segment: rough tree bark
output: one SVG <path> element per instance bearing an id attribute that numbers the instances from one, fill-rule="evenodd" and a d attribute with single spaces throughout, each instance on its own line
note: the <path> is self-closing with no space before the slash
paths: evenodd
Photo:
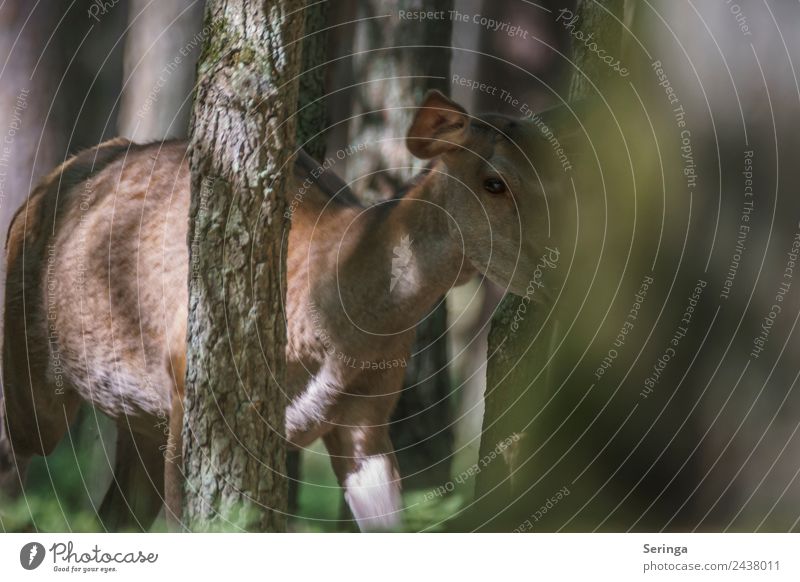
<path id="1" fill-rule="evenodd" d="M 286 286 L 286 243 L 289 224 L 284 215 L 284 190 L 287 162 L 295 144 L 297 88 L 303 24 L 303 0 L 275 0 L 268 2 L 240 2 L 233 0 L 209 0 L 204 24 L 209 31 L 198 66 L 198 84 L 191 137 L 192 201 L 190 213 L 190 283 L 183 460 L 186 477 L 183 514 L 190 528 L 204 530 L 237 527 L 260 531 L 284 531 L 287 490 L 285 475 L 284 409 L 287 403 L 282 391 L 285 369 L 286 330 L 282 307 Z"/>

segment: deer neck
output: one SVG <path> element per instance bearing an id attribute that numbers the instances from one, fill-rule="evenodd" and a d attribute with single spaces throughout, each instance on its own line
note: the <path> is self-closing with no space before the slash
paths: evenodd
<path id="1" fill-rule="evenodd" d="M 360 240 L 342 274 L 351 280 L 349 287 L 358 286 L 363 307 L 370 314 L 364 318 L 372 321 L 377 332 L 392 333 L 415 326 L 450 288 L 465 281 L 476 272 L 464 256 L 462 244 L 452 237 L 445 201 L 451 184 L 440 166 L 431 170 L 402 198 L 385 202 L 365 212 L 369 215 L 361 232 Z"/>

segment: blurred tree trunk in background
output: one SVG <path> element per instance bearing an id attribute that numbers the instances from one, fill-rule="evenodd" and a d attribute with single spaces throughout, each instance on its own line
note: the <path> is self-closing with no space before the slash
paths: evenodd
<path id="1" fill-rule="evenodd" d="M 63 69 L 57 49 L 44 50 L 61 14 L 47 5 L 32 3 L 25 0 L 10 0 L 2 5 L 0 12 L 0 57 L 4 64 L 0 89 L 0 217 L 2 233 L 6 232 L 13 214 L 27 197 L 30 190 L 40 177 L 60 162 L 64 155 L 63 130 L 59 122 L 64 116 L 61 102 L 53 99 L 60 77 L 57 73 Z M 5 260 L 1 266 L 5 274 Z"/>
<path id="2" fill-rule="evenodd" d="M 557 56 L 556 50 L 567 54 L 570 49 L 569 36 L 563 27 L 545 17 L 545 10 L 556 16 L 561 8 L 573 8 L 575 0 L 550 0 L 540 1 L 534 6 L 524 2 L 498 2 L 494 0 L 466 1 L 467 6 L 471 6 L 484 17 L 518 26 L 528 33 L 525 38 L 486 30 L 479 35 L 477 70 L 474 77 L 487 85 L 501 88 L 507 91 L 522 103 L 528 104 L 534 111 L 543 109 L 553 104 L 554 98 L 551 88 L 558 90 L 569 79 L 569 69 Z M 487 91 L 472 91 L 475 110 L 479 112 L 495 112 L 520 117 L 520 107 Z M 518 67 L 522 67 L 528 74 L 523 74 Z"/>
<path id="3" fill-rule="evenodd" d="M 407 151 L 404 138 L 414 113 L 413 109 L 429 89 L 437 89 L 448 95 L 450 86 L 448 77 L 450 69 L 452 24 L 449 19 L 419 21 L 398 18 L 399 11 L 450 11 L 453 5 L 452 0 L 402 0 L 395 2 L 384 0 L 367 0 L 358 3 L 357 18 L 362 19 L 356 32 L 353 65 L 357 82 L 362 83 L 356 91 L 351 113 L 353 117 L 349 127 L 350 142 L 367 144 L 367 154 L 349 160 L 347 177 L 357 197 L 370 203 L 391 198 L 414 173 L 414 159 Z"/>
<path id="4" fill-rule="evenodd" d="M 303 0 L 278 0 L 267 3 L 243 3 L 230 0 L 210 0 L 204 22 L 209 31 L 200 59 L 190 155 L 192 174 L 192 201 L 190 213 L 190 285 L 183 460 L 185 475 L 184 519 L 191 529 L 204 530 L 237 527 L 260 531 L 284 531 L 288 492 L 285 471 L 284 394 L 286 329 L 282 307 L 286 290 L 286 244 L 289 222 L 284 216 L 286 174 L 282 169 L 295 144 L 297 95 L 302 43 L 296 42 L 303 30 Z"/>
<path id="5" fill-rule="evenodd" d="M 120 0 L 95 16 L 91 16 L 93 8 L 103 5 L 92 0 L 78 0 L 74 3 L 61 3 L 67 11 L 51 43 L 59 53 L 61 67 L 57 74 L 61 83 L 57 94 L 51 97 L 66 110 L 66 118 L 63 123 L 67 142 L 64 155 L 71 155 L 106 140 L 119 136 L 117 116 L 119 110 L 125 42 L 125 33 L 128 23 L 128 0 Z"/>
<path id="6" fill-rule="evenodd" d="M 367 205 L 392 198 L 422 165 L 407 152 L 405 137 L 416 107 L 428 90 L 437 89 L 449 95 L 452 23 L 450 19 L 417 21 L 398 18 L 398 11 L 450 11 L 453 7 L 453 0 L 402 0 L 398 2 L 370 0 L 358 3 L 357 18 L 362 19 L 357 29 L 352 64 L 356 81 L 361 84 L 353 92 L 349 137 L 349 144 L 366 144 L 366 152 L 347 159 L 347 180 L 357 197 Z M 397 454 L 404 485 L 406 489 L 438 485 L 449 479 L 453 439 L 446 332 L 447 326 L 447 310 L 443 301 L 417 328 L 417 338 L 406 375 L 404 389 L 392 419 L 391 436 Z"/>
<path id="7" fill-rule="evenodd" d="M 144 142 L 172 137 L 184 138 L 188 132 L 189 115 L 195 78 L 195 67 L 204 36 L 201 30 L 204 0 L 129 0 L 128 15 L 129 26 L 125 41 L 123 85 L 118 125 L 121 135 L 137 142 Z"/>
<path id="8" fill-rule="evenodd" d="M 353 62 L 354 39 L 358 25 L 355 21 L 358 8 L 356 2 L 329 2 L 328 17 L 328 26 L 326 48 L 325 85 L 327 93 L 326 102 L 326 116 L 330 124 L 326 134 L 327 152 L 335 152 L 349 144 L 349 120 L 356 91 Z M 348 159 L 344 159 L 336 172 L 344 179 L 347 175 L 346 168 Z"/>
<path id="9" fill-rule="evenodd" d="M 329 27 L 329 1 L 311 3 L 305 10 L 304 35 L 302 42 L 302 59 L 301 76 L 299 82 L 298 102 L 297 139 L 298 146 L 306 150 L 312 157 L 321 162 L 325 158 L 327 127 L 326 86 L 326 68 L 328 49 L 328 33 L 325 29 Z"/>
<path id="10" fill-rule="evenodd" d="M 451 397 L 451 383 L 448 367 L 450 360 L 447 339 L 447 305 L 443 302 L 416 328 L 416 340 L 404 379 L 404 388 L 391 421 L 390 433 L 401 469 L 405 489 L 425 488 L 439 485 L 449 480 L 453 449 L 453 417 Z"/>
<path id="11" fill-rule="evenodd" d="M 609 47 L 606 51 L 613 55 L 620 55 L 623 47 L 623 35 L 617 20 L 624 21 L 624 10 L 625 0 L 605 0 L 601 3 L 591 0 L 578 0 L 575 13 L 581 29 L 594 33 L 593 41 L 600 47 Z M 601 88 L 614 79 L 614 71 L 583 43 L 573 41 L 572 59 L 577 70 L 573 71 L 568 96 L 569 101 L 573 102 L 593 97 L 596 91 L 592 84 Z"/>
<path id="12" fill-rule="evenodd" d="M 542 417 L 535 425 L 531 424 L 543 411 L 557 391 L 554 371 L 560 369 L 555 353 L 556 347 L 563 338 L 562 324 L 551 310 L 551 305 L 535 301 L 525 304 L 519 296 L 507 293 L 494 315 L 488 343 L 487 386 L 485 396 L 485 409 L 479 458 L 479 471 L 476 485 L 477 519 L 486 519 L 478 525 L 483 528 L 506 509 L 531 487 L 534 478 L 545 474 L 552 467 L 534 457 L 534 451 L 553 436 L 549 431 L 563 419 Z M 593 0 L 579 0 L 575 12 L 577 27 L 586 34 L 593 33 L 598 47 L 602 47 L 610 54 L 619 54 L 622 34 L 612 14 L 622 17 L 623 0 L 604 1 L 605 10 Z M 613 81 L 615 73 L 582 43 L 573 41 L 572 49 L 573 71 L 567 99 L 573 103 L 596 96 L 596 90 L 608 89 Z M 529 516 L 518 507 L 495 520 L 487 529 L 514 529 Z M 542 280 L 547 286 L 557 290 L 556 277 L 547 280 L 548 273 Z M 559 138 L 564 140 L 564 135 L 558 132 L 557 121 L 553 119 L 551 127 Z M 593 88 L 583 75 L 591 79 L 598 89 Z M 545 414 L 553 415 L 552 406 Z M 556 223 L 553 228 L 558 231 L 561 227 Z M 569 261 L 561 255 L 559 261 Z"/>

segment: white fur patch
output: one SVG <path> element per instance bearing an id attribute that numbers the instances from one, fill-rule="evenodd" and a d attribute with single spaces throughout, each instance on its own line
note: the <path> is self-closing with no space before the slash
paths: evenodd
<path id="1" fill-rule="evenodd" d="M 338 379 L 331 372 L 326 364 L 312 377 L 304 391 L 290 404 L 286 411 L 286 428 L 289 439 L 299 444 L 312 440 L 317 437 L 316 432 L 319 428 L 320 423 L 325 420 L 327 414 L 340 392 Z"/>
<path id="2" fill-rule="evenodd" d="M 400 525 L 401 500 L 399 475 L 394 471 L 392 464 L 388 457 L 384 455 L 379 455 L 366 458 L 360 461 L 359 468 L 345 479 L 345 497 L 361 531 L 376 531 L 397 529 Z"/>

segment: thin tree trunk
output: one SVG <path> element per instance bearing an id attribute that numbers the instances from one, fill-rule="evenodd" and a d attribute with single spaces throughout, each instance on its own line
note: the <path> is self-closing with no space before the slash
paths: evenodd
<path id="1" fill-rule="evenodd" d="M 183 137 L 187 135 L 196 64 L 203 40 L 202 26 L 203 0 L 129 0 L 128 16 L 129 24 L 125 45 L 123 86 L 118 124 L 121 135 L 138 142 L 160 140 L 170 137 Z"/>
<path id="2" fill-rule="evenodd" d="M 316 160 L 321 161 L 325 158 L 327 118 L 325 79 L 328 44 L 328 35 L 325 29 L 330 26 L 328 21 L 329 9 L 329 1 L 311 4 L 305 11 L 304 32 L 302 47 L 302 65 L 298 98 L 298 124 L 297 139 L 298 145 L 307 151 Z"/>
<path id="3" fill-rule="evenodd" d="M 191 142 L 192 200 L 190 215 L 190 285 L 183 459 L 186 482 L 184 494 L 184 517 L 191 528 L 198 530 L 234 528 L 262 531 L 284 531 L 287 497 L 285 466 L 284 394 L 286 327 L 283 313 L 286 285 L 286 246 L 289 223 L 284 216 L 287 163 L 295 142 L 295 113 L 301 46 L 303 0 L 240 3 L 233 0 L 210 0 L 204 24 L 209 31 L 200 60 Z"/>
<path id="4" fill-rule="evenodd" d="M 48 121 L 48 113 L 58 82 L 58 76 L 52 73 L 62 69 L 60 61 L 55 57 L 56 51 L 42 52 L 55 29 L 60 13 L 43 5 L 35 5 L 25 0 L 14 0 L 4 4 L 0 10 L 0 57 L 4 63 L 0 91 L 0 189 L 0 218 L 3 233 L 5 233 L 13 213 L 28 196 L 31 186 L 36 184 L 38 178 L 60 162 L 59 156 L 63 157 L 63 141 L 57 120 L 63 112 L 59 100 L 52 101 L 52 119 Z M 35 67 L 41 55 L 42 61 Z"/>
<path id="5" fill-rule="evenodd" d="M 415 343 L 404 381 L 404 388 L 392 417 L 390 433 L 403 477 L 403 485 L 406 489 L 425 488 L 441 485 L 449 479 L 454 440 L 452 419 L 451 384 L 448 367 L 450 361 L 447 340 L 447 309 L 443 300 L 441 305 L 431 313 L 427 319 L 417 326 Z"/>
<path id="6" fill-rule="evenodd" d="M 625 0 L 604 0 L 600 2 L 593 0 L 578 0 L 575 13 L 581 30 L 592 32 L 598 47 L 607 47 L 611 54 L 620 55 L 622 51 L 622 41 L 625 35 L 621 34 L 620 22 L 624 21 L 624 8 Z M 567 99 L 573 102 L 594 96 L 597 91 L 592 87 L 592 83 L 599 87 L 614 79 L 615 72 L 583 43 L 573 42 L 572 59 L 576 69 L 572 75 Z"/>
<path id="7" fill-rule="evenodd" d="M 484 518 L 506 508 L 517 492 L 529 486 L 527 477 L 534 473 L 529 464 L 525 471 L 517 471 L 521 462 L 530 460 L 525 454 L 536 449 L 548 437 L 538 432 L 531 434 L 531 422 L 555 391 L 553 378 L 559 362 L 550 360 L 562 332 L 548 305 L 529 304 L 520 321 L 521 298 L 509 293 L 502 301 L 493 318 L 488 343 L 487 382 L 485 404 L 476 492 L 481 514 Z M 595 33 L 596 44 L 612 54 L 619 54 L 621 43 L 620 27 L 612 15 L 622 18 L 623 0 L 610 0 L 603 3 L 604 9 L 593 0 L 579 0 L 575 13 L 580 31 Z M 573 102 L 596 95 L 596 91 L 614 81 L 616 73 L 582 43 L 573 41 L 572 61 L 574 67 L 567 98 Z M 520 516 L 509 510 L 507 517 L 510 521 L 492 525 L 491 529 L 505 529 L 509 523 L 514 528 L 514 520 L 523 521 L 528 515 Z M 535 464 L 543 473 L 550 468 Z M 593 88 L 587 77 L 598 88 Z"/>

